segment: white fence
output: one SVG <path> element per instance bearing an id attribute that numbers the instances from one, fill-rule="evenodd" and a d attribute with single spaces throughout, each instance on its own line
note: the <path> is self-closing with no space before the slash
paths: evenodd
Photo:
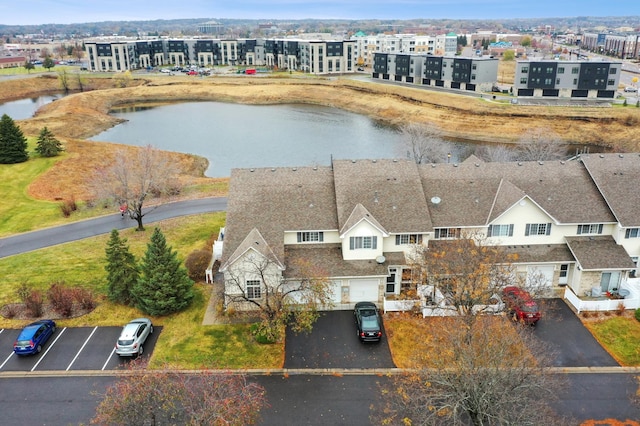
<path id="1" fill-rule="evenodd" d="M 636 309 L 640 307 L 640 279 L 629 279 L 626 283 L 622 283 L 621 288 L 629 291 L 629 294 L 623 299 L 611 299 L 603 297 L 602 300 L 582 300 L 571 290 L 567 287 L 565 290 L 564 297 L 577 311 L 579 313 L 583 311 L 613 311 L 619 309 L 620 303 L 627 309 Z"/>

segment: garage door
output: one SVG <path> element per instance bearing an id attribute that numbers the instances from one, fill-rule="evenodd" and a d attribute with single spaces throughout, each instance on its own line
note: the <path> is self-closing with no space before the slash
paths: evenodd
<path id="1" fill-rule="evenodd" d="M 378 280 L 372 279 L 360 279 L 358 280 L 350 280 L 350 303 L 356 303 L 362 301 L 378 302 Z"/>
<path id="2" fill-rule="evenodd" d="M 546 266 L 529 266 L 527 269 L 527 285 L 533 287 L 547 287 L 551 286 L 553 278 L 554 270 L 554 265 Z"/>

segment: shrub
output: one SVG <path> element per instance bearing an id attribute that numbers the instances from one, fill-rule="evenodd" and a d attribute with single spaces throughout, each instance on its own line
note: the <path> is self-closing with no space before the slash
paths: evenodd
<path id="1" fill-rule="evenodd" d="M 32 291 L 27 283 L 24 282 L 20 284 L 16 290 L 16 294 L 18 298 L 22 303 L 26 303 Z"/>
<path id="2" fill-rule="evenodd" d="M 28 313 L 32 317 L 41 317 L 43 313 L 43 303 L 44 305 L 43 297 L 41 292 L 37 290 L 31 290 L 24 303 Z"/>
<path id="3" fill-rule="evenodd" d="M 64 286 L 64 283 L 53 283 L 47 293 L 48 299 L 54 311 L 61 315 L 63 317 L 67 318 L 71 316 L 73 309 L 73 290 Z"/>
<path id="4" fill-rule="evenodd" d="M 201 281 L 205 276 L 205 271 L 208 266 L 212 256 L 212 253 L 209 251 L 200 249 L 202 250 L 196 250 L 190 253 L 187 257 L 185 261 L 185 265 L 189 278 L 195 281 Z"/>
<path id="5" fill-rule="evenodd" d="M 18 306 L 14 304 L 10 304 L 5 306 L 3 315 L 5 318 L 10 319 L 14 318 L 18 313 Z"/>
<path id="6" fill-rule="evenodd" d="M 625 303 L 619 302 L 616 309 L 616 314 L 619 316 L 623 315 L 626 309 L 626 308 L 624 304 Z"/>
<path id="7" fill-rule="evenodd" d="M 640 308 L 637 308 L 634 313 L 634 315 L 636 319 L 636 320 L 640 321 Z"/>
<path id="8" fill-rule="evenodd" d="M 79 305 L 81 309 L 86 310 L 91 310 L 95 308 L 96 304 L 95 299 L 93 295 L 89 290 L 82 288 L 73 288 L 73 298 L 75 302 Z"/>
<path id="9" fill-rule="evenodd" d="M 72 213 L 78 209 L 77 204 L 74 198 L 69 199 L 65 200 L 60 204 L 60 209 L 64 217 L 69 217 Z"/>
<path id="10" fill-rule="evenodd" d="M 604 316 L 608 316 L 607 317 L 612 315 L 612 312 L 610 311 L 604 311 Z"/>
<path id="11" fill-rule="evenodd" d="M 587 311 L 584 311 L 580 314 L 585 318 L 590 318 L 591 316 L 591 312 Z"/>

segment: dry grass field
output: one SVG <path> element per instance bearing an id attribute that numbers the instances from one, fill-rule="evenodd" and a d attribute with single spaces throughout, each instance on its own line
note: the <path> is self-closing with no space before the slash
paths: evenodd
<path id="1" fill-rule="evenodd" d="M 638 151 L 640 144 L 640 109 L 633 107 L 603 107 L 587 106 L 571 107 L 525 106 L 493 101 L 489 95 L 481 98 L 449 94 L 422 89 L 342 78 L 252 77 L 215 77 L 200 79 L 184 76 L 146 76 L 124 81 L 120 78 L 91 78 L 90 74 L 83 83 L 87 91 L 73 94 L 49 104 L 40 109 L 35 117 L 18 122 L 26 135 L 35 136 L 46 125 L 67 147 L 66 157 L 30 187 L 30 194 L 41 199 L 56 199 L 63 190 L 83 180 L 78 178 L 111 157 L 118 145 L 89 142 L 85 139 L 119 123 L 107 113 L 112 107 L 143 103 L 161 103 L 202 100 L 254 104 L 305 103 L 334 107 L 369 116 L 388 124 L 397 125 L 409 121 L 435 123 L 450 137 L 496 143 L 514 143 L 526 131 L 533 128 L 551 129 L 567 142 L 605 146 L 618 151 Z M 4 81 L 0 82 L 0 102 L 60 91 L 59 84 L 53 75 Z M 174 154 L 182 167 L 182 178 L 192 184 L 204 183 L 207 179 L 202 177 L 202 160 L 186 154 Z M 72 192 L 77 195 L 85 193 L 81 187 Z"/>

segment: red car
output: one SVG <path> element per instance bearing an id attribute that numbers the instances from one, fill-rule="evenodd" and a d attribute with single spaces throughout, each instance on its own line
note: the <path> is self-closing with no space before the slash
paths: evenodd
<path id="1" fill-rule="evenodd" d="M 527 291 L 515 286 L 508 286 L 503 289 L 503 298 L 508 313 L 514 321 L 522 322 L 527 324 L 534 325 L 540 320 L 541 314 L 537 303 Z"/>
<path id="2" fill-rule="evenodd" d="M 188 75 L 198 75 L 198 72 L 194 70 L 190 70 L 187 74 Z"/>

